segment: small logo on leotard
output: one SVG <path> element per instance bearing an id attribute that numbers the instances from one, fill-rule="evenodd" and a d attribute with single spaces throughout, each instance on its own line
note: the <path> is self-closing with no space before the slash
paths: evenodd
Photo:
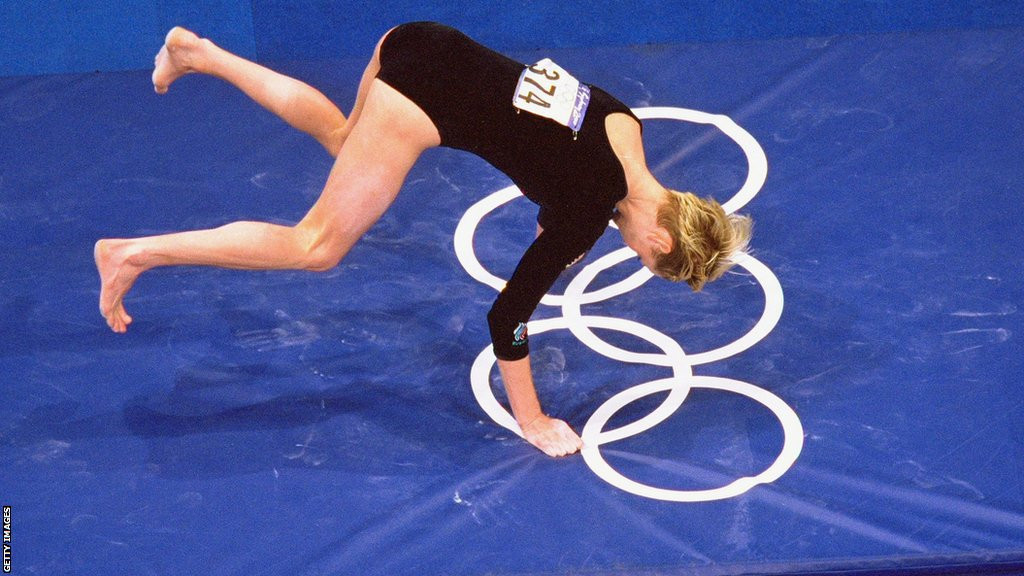
<path id="1" fill-rule="evenodd" d="M 513 346 L 520 346 L 526 342 L 528 337 L 527 324 L 520 322 L 514 331 L 513 335 L 514 337 Z"/>

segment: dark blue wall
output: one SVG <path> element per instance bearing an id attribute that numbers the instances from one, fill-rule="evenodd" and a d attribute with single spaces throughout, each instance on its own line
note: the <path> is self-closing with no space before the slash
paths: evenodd
<path id="1" fill-rule="evenodd" d="M 566 0 L 351 0 L 288 2 L 281 0 L 125 0 L 4 0 L 0 2 L 0 75 L 17 75 L 148 68 L 167 28 L 177 24 L 188 26 L 243 55 L 263 61 L 314 60 L 367 55 L 380 34 L 399 22 L 417 19 L 439 20 L 460 27 L 481 41 L 501 49 L 716 41 L 725 39 L 854 34 L 909 30 L 1024 26 L 1024 0 L 653 0 L 645 2 L 605 0 L 578 1 Z"/>

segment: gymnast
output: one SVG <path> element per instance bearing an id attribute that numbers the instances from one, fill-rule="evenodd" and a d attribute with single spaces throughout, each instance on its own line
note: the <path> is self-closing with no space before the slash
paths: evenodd
<path id="1" fill-rule="evenodd" d="M 141 273 L 158 266 L 199 265 L 251 270 L 286 269 L 325 271 L 334 267 L 392 204 L 414 162 L 427 148 L 444 146 L 473 152 L 506 174 L 530 200 L 539 205 L 537 234 L 487 315 L 492 342 L 511 408 L 526 440 L 551 457 L 571 454 L 581 449 L 581 439 L 565 422 L 545 415 L 532 382 L 526 326 L 531 315 L 562 270 L 587 253 L 613 219 L 625 243 L 654 274 L 672 281 L 686 281 L 695 292 L 724 273 L 749 242 L 751 223 L 747 216 L 727 215 L 716 201 L 669 190 L 654 179 L 645 162 L 640 123 L 628 107 L 596 87 L 582 83 L 547 58 L 528 67 L 480 45 L 458 31 L 436 23 L 403 24 L 383 35 L 363 75 L 348 118 L 317 89 L 233 54 L 181 27 L 170 30 L 157 56 L 152 81 L 160 95 L 186 73 L 203 73 L 225 80 L 295 128 L 312 136 L 336 159 L 319 198 L 295 226 L 243 221 L 209 229 L 130 239 L 98 240 L 94 252 L 101 283 L 99 308 L 113 332 L 123 333 L 132 321 L 123 299 Z"/>

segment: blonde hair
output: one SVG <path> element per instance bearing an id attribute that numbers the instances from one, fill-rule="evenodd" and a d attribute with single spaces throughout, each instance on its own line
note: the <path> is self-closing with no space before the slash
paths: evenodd
<path id="1" fill-rule="evenodd" d="M 672 250 L 657 256 L 654 269 L 658 275 L 675 282 L 686 281 L 694 291 L 700 291 L 706 282 L 717 279 L 733 266 L 735 256 L 746 251 L 751 236 L 752 222 L 751 217 L 735 214 L 727 215 L 720 205 L 712 198 L 701 199 L 689 192 L 684 193 L 668 190 L 666 202 L 660 206 L 658 213 L 658 224 L 668 232 L 672 239 Z"/>

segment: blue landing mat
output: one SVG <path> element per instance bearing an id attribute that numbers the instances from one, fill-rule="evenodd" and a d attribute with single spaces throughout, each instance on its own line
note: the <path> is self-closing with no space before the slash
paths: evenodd
<path id="1" fill-rule="evenodd" d="M 455 253 L 463 215 L 509 183 L 472 155 L 438 149 L 424 155 L 392 209 L 338 268 L 324 274 L 163 268 L 141 278 L 127 302 L 136 322 L 123 337 L 109 332 L 96 312 L 98 289 L 91 253 L 95 239 L 215 226 L 239 218 L 294 223 L 314 200 L 331 164 L 319 148 L 214 79 L 187 77 L 162 98 L 152 94 L 147 72 L 0 79 L 0 323 L 0 503 L 10 507 L 12 568 L 14 574 L 381 574 L 604 574 L 1011 573 L 1024 570 L 1024 395 L 1020 387 L 1022 270 L 1019 184 L 1024 180 L 1024 29 L 557 52 L 559 63 L 639 109 L 654 106 L 727 115 L 767 161 L 767 180 L 751 180 L 753 160 L 718 126 L 677 119 L 650 120 L 645 128 L 649 160 L 663 182 L 729 201 L 742 189 L 756 193 L 742 209 L 756 218 L 754 262 L 696 295 L 659 280 L 619 291 L 637 264 L 604 265 L 620 246 L 613 231 L 554 290 L 586 300 L 581 314 L 615 319 L 586 342 L 566 329 L 572 309 L 544 305 L 536 316 L 549 330 L 534 335 L 535 371 L 545 406 L 599 443 L 587 458 L 547 459 L 492 419 L 473 393 L 474 365 L 502 399 L 486 360 L 485 314 L 495 290 L 469 273 Z M 482 216 L 471 237 L 482 267 L 498 278 L 507 276 L 532 234 L 533 209 L 514 198 Z M 350 106 L 362 62 L 279 65 Z M 649 385 L 673 374 L 667 364 L 693 374 L 685 401 L 648 430 L 620 439 L 610 437 L 680 396 Z M 599 300 L 598 286 L 622 294 Z"/>

